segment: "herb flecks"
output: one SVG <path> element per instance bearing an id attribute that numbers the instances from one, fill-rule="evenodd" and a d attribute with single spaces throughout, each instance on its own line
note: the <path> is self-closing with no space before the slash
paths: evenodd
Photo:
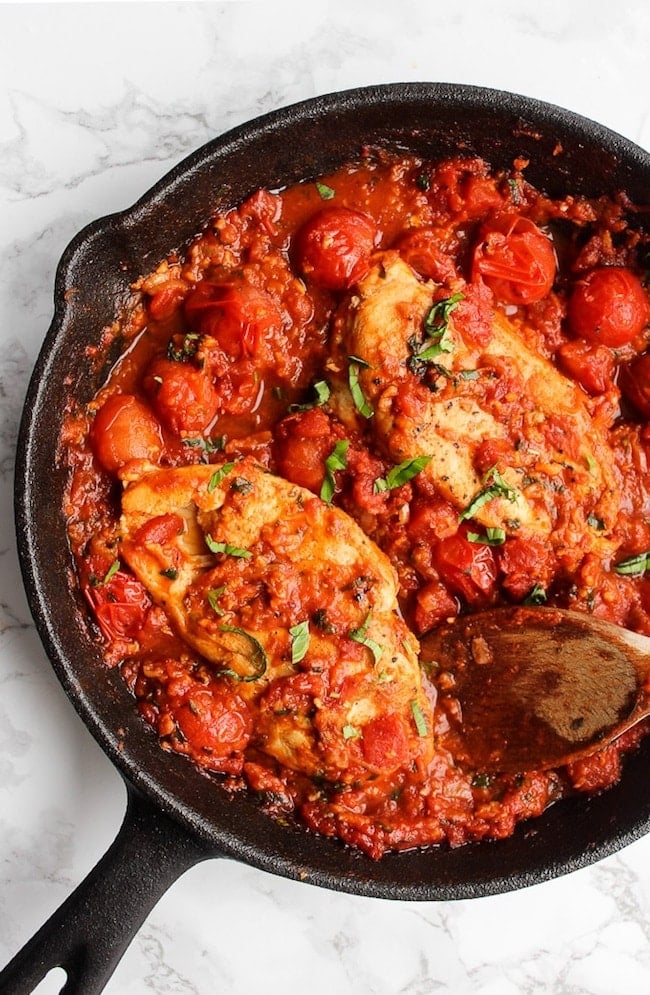
<path id="1" fill-rule="evenodd" d="M 225 542 L 215 541 L 209 533 L 205 537 L 206 545 L 210 551 L 216 554 L 222 554 L 238 558 L 249 558 L 253 555 L 249 550 L 229 544 Z"/>
<path id="2" fill-rule="evenodd" d="M 409 459 L 393 467 L 387 472 L 386 477 L 376 479 L 373 486 L 374 493 L 380 493 L 387 490 L 391 490 L 403 485 L 418 475 L 432 460 L 432 456 L 421 456 L 411 459 Z"/>
<path id="3" fill-rule="evenodd" d="M 289 628 L 289 633 L 291 640 L 291 661 L 294 665 L 302 661 L 308 651 L 310 639 L 309 624 L 308 620 L 304 620 Z"/>
<path id="4" fill-rule="evenodd" d="M 617 574 L 625 576 L 640 576 L 650 569 L 650 551 L 646 551 L 626 558 L 614 565 L 613 570 Z"/>
<path id="5" fill-rule="evenodd" d="M 267 656 L 260 642 L 247 631 L 238 627 L 223 624 L 219 628 L 222 633 L 234 635 L 238 638 L 234 645 L 226 646 L 227 650 L 237 656 L 242 657 L 251 668 L 250 673 L 241 673 L 231 668 L 225 668 L 219 672 L 219 676 L 227 676 L 237 681 L 244 682 L 252 682 L 263 676 L 266 671 L 268 663 Z"/>
<path id="6" fill-rule="evenodd" d="M 369 613 L 361 627 L 349 631 L 349 638 L 358 643 L 368 648 L 372 653 L 375 663 L 378 663 L 384 651 L 384 647 L 380 646 L 377 642 L 366 635 L 372 618 L 371 612 Z"/>
<path id="7" fill-rule="evenodd" d="M 426 314 L 423 325 L 424 339 L 420 344 L 415 338 L 408 341 L 412 354 L 407 363 L 409 370 L 416 375 L 422 375 L 428 364 L 435 363 L 436 359 L 442 355 L 451 353 L 455 347 L 450 334 L 449 324 L 451 315 L 463 299 L 463 295 L 459 293 L 435 303 Z"/>

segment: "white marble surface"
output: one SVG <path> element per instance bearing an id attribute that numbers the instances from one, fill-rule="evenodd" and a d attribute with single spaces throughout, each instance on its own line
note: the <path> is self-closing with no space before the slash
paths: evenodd
<path id="1" fill-rule="evenodd" d="M 125 796 L 119 777 L 75 715 L 49 668 L 30 619 L 19 578 L 13 535 L 11 497 L 15 435 L 26 382 L 51 316 L 54 267 L 67 242 L 84 223 L 129 205 L 183 156 L 217 134 L 264 111 L 324 92 L 376 82 L 428 79 L 491 85 L 558 103 L 607 124 L 648 149 L 650 142 L 647 62 L 650 22 L 648 0 L 490 0 L 341 3 L 104 4 L 0 5 L 0 523 L 0 964 L 4 964 L 84 876 L 112 839 L 122 818 Z M 272 877 L 240 864 L 213 861 L 189 872 L 173 886 L 146 921 L 106 989 L 109 995 L 146 995 L 150 993 L 273 995 L 306 988 L 313 995 L 342 995 L 571 993 L 645 995 L 650 989 L 650 836 L 595 866 L 519 893 L 467 902 L 406 904 L 336 894 Z M 38 991 L 59 991 L 52 977 Z"/>

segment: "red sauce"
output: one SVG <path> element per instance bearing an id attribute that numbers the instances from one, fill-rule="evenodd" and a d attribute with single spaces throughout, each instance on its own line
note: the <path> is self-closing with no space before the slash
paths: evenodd
<path id="1" fill-rule="evenodd" d="M 271 471 L 320 495 L 328 474 L 326 459 L 344 439 L 348 444 L 344 466 L 332 476 L 332 501 L 353 517 L 393 562 L 399 578 L 401 611 L 417 636 L 449 617 L 489 605 L 536 600 L 586 611 L 650 634 L 650 493 L 647 465 L 650 436 L 650 310 L 643 269 L 647 245 L 628 219 L 629 205 L 623 195 L 591 200 L 567 192 L 566 199 L 550 200 L 526 182 L 524 162 L 501 174 L 474 158 L 433 163 L 371 151 L 362 161 L 277 193 L 260 190 L 240 206 L 215 217 L 182 259 L 172 257 L 139 283 L 143 306 L 123 321 L 124 353 L 102 390 L 84 411 L 74 407 L 65 422 L 60 451 L 71 472 L 65 511 L 79 584 L 86 595 L 108 666 L 119 666 L 144 720 L 154 728 L 163 749 L 177 751 L 221 778 L 229 789 L 256 791 L 271 814 L 293 813 L 312 829 L 363 849 L 370 855 L 446 841 L 452 845 L 511 835 L 517 822 L 540 814 L 554 800 L 573 791 L 600 791 L 620 778 L 622 753 L 636 745 L 646 729 L 639 727 L 606 749 L 563 770 L 493 776 L 455 764 L 444 739 L 454 701 L 440 683 L 432 762 L 400 767 L 408 750 L 405 730 L 390 712 L 373 720 L 355 749 L 378 776 L 359 785 L 323 781 L 288 770 L 263 752 L 264 708 L 285 708 L 309 721 L 323 678 L 299 667 L 258 704 L 242 697 L 236 682 L 218 674 L 180 639 L 164 611 L 120 560 L 119 472 L 143 460 L 164 468 L 252 456 Z M 593 422 L 605 427 L 622 499 L 611 512 L 609 554 L 601 555 L 571 543 L 576 501 L 568 475 L 554 507 L 564 546 L 541 536 L 502 535 L 476 541 L 477 527 L 422 473 L 388 489 L 375 486 L 392 468 L 369 428 L 351 432 L 332 411 L 325 390 L 341 306 L 384 249 L 395 249 L 422 279 L 435 283 L 432 299 L 443 307 L 456 298 L 453 319 L 478 358 L 489 342 L 494 312 L 505 313 L 527 346 L 549 360 L 585 395 Z M 515 364 L 506 357 L 467 386 L 468 396 L 491 405 L 510 427 L 532 410 Z M 453 390 L 437 367 L 414 364 L 398 390 L 394 409 L 410 419 L 421 415 L 433 390 Z M 504 473 L 521 459 L 520 440 L 513 431 L 477 445 L 473 463 L 479 474 Z M 544 439 L 578 463 L 562 412 L 543 424 Z M 287 606 L 298 600 L 317 619 L 318 594 L 307 577 L 286 592 Z M 172 515 L 152 524 L 158 539 L 180 527 Z M 224 597 L 246 600 L 234 575 Z M 350 653 L 365 651 L 350 640 Z M 594 514 L 593 529 L 605 528 Z"/>

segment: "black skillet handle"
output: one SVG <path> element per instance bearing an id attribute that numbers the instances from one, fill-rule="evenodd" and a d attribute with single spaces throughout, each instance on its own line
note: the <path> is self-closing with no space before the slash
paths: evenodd
<path id="1" fill-rule="evenodd" d="M 51 968 L 62 967 L 68 977 L 60 995 L 96 995 L 102 991 L 134 936 L 157 901 L 182 873 L 201 860 L 223 855 L 202 844 L 128 785 L 127 811 L 117 838 L 104 856 L 70 896 L 0 973 L 0 994 L 5 995 L 29 995 Z"/>

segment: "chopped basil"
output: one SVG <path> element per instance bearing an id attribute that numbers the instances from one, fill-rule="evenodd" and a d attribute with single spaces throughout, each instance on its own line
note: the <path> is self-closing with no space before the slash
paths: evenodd
<path id="1" fill-rule="evenodd" d="M 182 338 L 178 347 L 175 343 L 179 336 L 173 336 L 169 341 L 167 349 L 167 358 L 172 361 L 179 362 L 185 362 L 193 358 L 196 354 L 198 350 L 200 336 L 196 333 L 186 333 Z"/>
<path id="2" fill-rule="evenodd" d="M 422 456 L 407 460 L 391 468 L 387 473 L 385 478 L 377 478 L 374 483 L 373 489 L 374 493 L 378 493 L 396 488 L 408 482 L 420 473 L 431 461 L 432 456 Z"/>
<path id="3" fill-rule="evenodd" d="M 212 553 L 221 553 L 238 558 L 249 558 L 253 554 L 248 550 L 233 546 L 224 542 L 216 542 L 208 533 L 205 537 L 205 542 Z"/>
<path id="4" fill-rule="evenodd" d="M 492 780 L 489 774 L 485 773 L 477 773 L 473 778 L 471 783 L 473 787 L 483 789 L 489 788 L 491 786 Z"/>
<path id="5" fill-rule="evenodd" d="M 160 571 L 160 574 L 168 579 L 173 580 L 177 579 L 178 573 L 177 569 L 173 568 L 169 568 Z"/>
<path id="6" fill-rule="evenodd" d="M 288 406 L 289 412 L 300 412 L 309 410 L 315 407 L 323 406 L 329 399 L 331 392 L 329 385 L 326 381 L 319 381 L 314 383 L 311 389 L 314 395 L 314 399 L 301 404 L 292 404 Z"/>
<path id="7" fill-rule="evenodd" d="M 425 192 L 429 191 L 431 185 L 430 176 L 426 173 L 419 173 L 416 179 L 416 183 L 420 190 Z"/>
<path id="8" fill-rule="evenodd" d="M 258 640 L 246 631 L 238 627 L 221 625 L 220 631 L 233 634 L 242 638 L 245 642 L 247 653 L 240 650 L 233 650 L 239 655 L 246 658 L 253 668 L 252 674 L 243 675 L 229 668 L 225 668 L 219 672 L 219 676 L 228 676 L 235 680 L 242 682 L 250 682 L 259 679 L 266 671 L 268 662 L 266 654 Z"/>
<path id="9" fill-rule="evenodd" d="M 336 471 L 347 469 L 347 461 L 346 456 L 349 446 L 349 440 L 344 439 L 337 442 L 332 452 L 325 460 L 325 477 L 321 487 L 320 496 L 323 501 L 330 504 L 334 495 L 336 484 L 334 475 Z"/>
<path id="10" fill-rule="evenodd" d="M 435 303 L 430 309 L 424 319 L 424 330 L 426 338 L 421 344 L 414 338 L 409 341 L 412 355 L 407 364 L 410 371 L 417 375 L 423 373 L 425 365 L 432 362 L 442 354 L 452 352 L 454 347 L 449 335 L 449 318 L 464 296 L 459 293 Z"/>
<path id="11" fill-rule="evenodd" d="M 92 587 L 98 587 L 107 584 L 120 569 L 121 565 L 119 560 L 114 560 L 103 578 L 98 578 L 92 573 L 89 579 Z"/>
<path id="12" fill-rule="evenodd" d="M 362 626 L 357 629 L 351 630 L 348 634 L 351 639 L 356 642 L 367 647 L 372 653 L 376 664 L 379 661 L 384 651 L 383 647 L 367 636 L 367 632 L 371 619 L 371 612 L 366 617 Z"/>
<path id="13" fill-rule="evenodd" d="M 328 200 L 332 199 L 335 195 L 335 190 L 327 185 L 321 182 L 316 182 L 315 186 L 320 196 L 324 200 Z"/>
<path id="14" fill-rule="evenodd" d="M 428 735 L 428 727 L 420 706 L 417 700 L 413 700 L 411 703 L 411 710 L 417 732 L 419 737 L 424 737 Z"/>
<path id="15" fill-rule="evenodd" d="M 547 594 L 543 587 L 538 583 L 536 583 L 522 603 L 527 606 L 539 606 L 543 604 L 547 601 Z"/>
<path id="16" fill-rule="evenodd" d="M 348 380 L 350 389 L 355 406 L 359 412 L 364 418 L 368 419 L 372 417 L 374 412 L 366 398 L 359 382 L 359 372 L 362 367 L 368 368 L 368 363 L 354 356 L 349 357 Z"/>
<path id="17" fill-rule="evenodd" d="M 467 532 L 467 538 L 469 542 L 491 546 L 498 546 L 503 544 L 506 539 L 506 533 L 502 528 L 494 527 L 487 527 L 485 533 L 481 534 L 473 532 Z"/>
<path id="18" fill-rule="evenodd" d="M 361 738 L 362 734 L 360 730 L 356 727 L 350 724 L 347 724 L 342 727 L 343 739 L 347 740 L 355 738 Z"/>
<path id="19" fill-rule="evenodd" d="M 211 608 L 215 611 L 216 614 L 221 616 L 225 614 L 224 610 L 219 606 L 218 601 L 220 597 L 226 590 L 225 586 L 221 586 L 219 587 L 208 590 L 207 595 L 207 599 Z"/>
<path id="20" fill-rule="evenodd" d="M 207 489 L 210 493 L 215 490 L 217 486 L 219 486 L 225 477 L 231 472 L 235 465 L 235 461 L 224 464 L 213 473 L 207 485 Z"/>
<path id="21" fill-rule="evenodd" d="M 309 625 L 308 621 L 304 620 L 291 627 L 289 631 L 291 639 L 291 660 L 292 664 L 297 664 L 304 658 L 308 649 L 310 640 Z"/>
<path id="22" fill-rule="evenodd" d="M 495 465 L 488 470 L 483 478 L 482 483 L 486 485 L 475 497 L 459 517 L 459 523 L 471 518 L 486 504 L 496 498 L 503 498 L 512 502 L 516 502 L 517 491 L 506 482 Z"/>
<path id="23" fill-rule="evenodd" d="M 639 576 L 647 571 L 650 567 L 650 551 L 646 551 L 629 557 L 621 561 L 613 567 L 614 572 L 620 575 L 635 576 Z"/>

